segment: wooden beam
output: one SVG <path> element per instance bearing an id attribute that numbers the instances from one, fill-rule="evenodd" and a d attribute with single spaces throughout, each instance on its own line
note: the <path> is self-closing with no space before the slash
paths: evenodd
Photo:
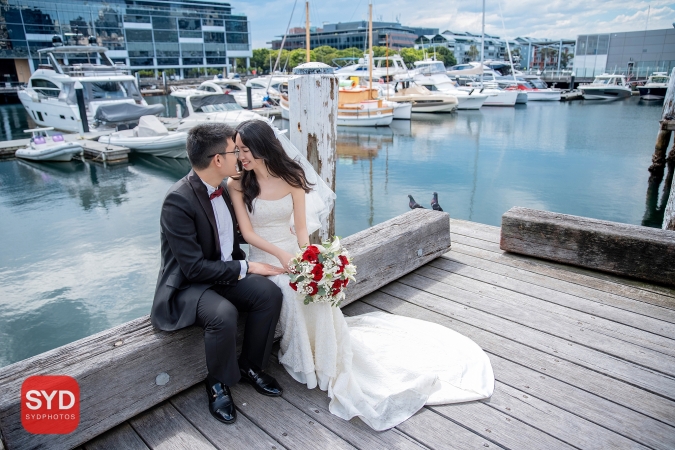
<path id="1" fill-rule="evenodd" d="M 0 369 L 0 430 L 6 450 L 29 448 L 74 448 L 203 380 L 206 375 L 204 348 L 202 330 L 195 326 L 173 332 L 158 331 L 151 326 L 148 315 L 116 327 Z M 449 214 L 428 210 L 417 209 L 343 239 L 343 245 L 349 250 L 358 269 L 357 282 L 348 287 L 345 305 L 412 271 L 448 251 L 450 245 Z M 48 435 L 30 434 L 21 426 L 21 385 L 26 378 L 33 375 L 67 375 L 76 379 L 80 388 L 80 422 L 75 432 L 62 435 Z"/>
<path id="2" fill-rule="evenodd" d="M 656 141 L 654 153 L 652 157 L 652 164 L 648 170 L 653 173 L 661 175 L 664 169 L 666 160 L 666 153 L 670 140 L 672 131 L 668 125 L 664 126 L 664 122 L 669 122 L 675 119 L 675 67 L 672 72 L 664 101 L 660 126 Z"/>
<path id="3" fill-rule="evenodd" d="M 650 281 L 671 286 L 675 286 L 675 232 L 653 228 L 619 223 L 518 207 L 513 207 L 502 216 L 500 248 L 503 250 L 553 261 Z"/>

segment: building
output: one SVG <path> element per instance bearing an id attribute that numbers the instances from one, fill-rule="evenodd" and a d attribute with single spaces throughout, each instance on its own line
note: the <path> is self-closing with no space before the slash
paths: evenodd
<path id="1" fill-rule="evenodd" d="M 0 5 L 0 79 L 7 81 L 26 81 L 38 65 L 37 50 L 51 45 L 53 35 L 60 35 L 66 44 L 87 44 L 89 36 L 95 36 L 98 44 L 109 49 L 109 55 L 113 61 L 125 63 L 134 71 L 140 70 L 167 71 L 186 77 L 203 73 L 209 68 L 222 70 L 227 66 L 235 63 L 234 58 L 247 58 L 252 57 L 250 29 L 246 15 L 232 15 L 232 6 L 220 0 L 21 0 L 1 0 Z"/>
<path id="2" fill-rule="evenodd" d="M 310 49 L 322 46 L 330 46 L 337 49 L 358 48 L 368 49 L 368 21 L 363 21 L 356 22 L 324 24 L 322 28 L 310 27 Z M 373 22 L 373 46 L 385 46 L 388 40 L 389 47 L 396 51 L 406 47 L 413 47 L 418 36 L 424 34 L 437 34 L 439 29 L 411 27 L 406 27 L 396 22 Z M 306 48 L 306 35 L 305 28 L 294 28 L 289 31 L 283 49 L 291 50 L 301 48 Z M 275 50 L 281 48 L 282 36 L 270 43 Z"/>
<path id="3" fill-rule="evenodd" d="M 574 58 L 576 44 L 576 40 L 572 39 L 544 39 L 525 37 L 519 37 L 515 39 L 517 52 L 522 68 L 543 70 L 571 70 Z"/>
<path id="4" fill-rule="evenodd" d="M 670 72 L 675 66 L 675 28 L 656 30 L 600 34 L 578 35 L 574 63 L 574 72 L 577 77 L 591 77 L 603 73 L 613 73 L 644 77 L 655 71 L 665 71 Z"/>

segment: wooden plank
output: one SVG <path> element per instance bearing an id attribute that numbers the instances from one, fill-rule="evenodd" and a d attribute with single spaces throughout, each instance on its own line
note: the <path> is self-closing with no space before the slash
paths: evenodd
<path id="1" fill-rule="evenodd" d="M 443 255 L 451 257 L 455 253 L 462 253 L 478 258 L 512 267 L 523 269 L 531 272 L 566 281 L 602 291 L 612 293 L 620 296 L 666 308 L 675 310 L 675 297 L 636 287 L 619 282 L 604 279 L 569 270 L 567 266 L 561 265 L 511 253 L 507 253 L 500 250 L 494 251 L 465 244 L 466 237 L 461 236 L 453 240 L 453 250 Z"/>
<path id="2" fill-rule="evenodd" d="M 675 232 L 646 227 L 599 220 L 526 208 L 513 207 L 502 216 L 500 248 L 507 251 L 636 278 L 671 286 L 675 286 Z"/>
<path id="3" fill-rule="evenodd" d="M 675 399 L 675 378 L 659 374 L 645 368 L 568 341 L 543 332 L 518 325 L 506 320 L 451 301 L 439 301 L 439 297 L 399 283 L 391 283 L 381 291 L 409 302 L 483 329 L 493 331 L 503 337 L 549 354 L 559 361 L 567 361 L 630 384 L 671 400 Z"/>
<path id="4" fill-rule="evenodd" d="M 198 384 L 172 397 L 169 401 L 196 429 L 218 448 L 223 449 L 241 448 L 250 449 L 267 449 L 282 448 L 282 446 L 249 420 L 246 416 L 239 414 L 235 423 L 226 425 L 213 418 L 208 409 L 208 400 L 203 383 Z M 244 402 L 247 399 L 235 397 L 235 401 Z"/>
<path id="5" fill-rule="evenodd" d="M 662 225 L 663 230 L 675 231 L 675 177 L 672 177 L 671 185 L 670 190 L 669 197 L 664 210 L 664 217 Z M 673 154 L 671 149 L 671 158 Z"/>
<path id="6" fill-rule="evenodd" d="M 476 280 L 438 269 L 433 266 L 426 266 L 413 273 L 443 283 L 443 286 L 434 285 L 432 291 L 425 288 L 430 284 L 422 279 L 405 278 L 400 282 L 420 288 L 441 296 L 448 290 L 446 286 L 467 291 L 473 294 L 464 299 L 460 294 L 453 300 L 494 315 L 594 348 L 651 367 L 651 359 L 671 358 L 671 370 L 675 364 L 675 340 L 650 333 L 575 310 L 550 303 Z"/>
<path id="7" fill-rule="evenodd" d="M 576 322 L 585 329 L 590 329 L 659 351 L 674 355 L 672 337 L 662 336 L 669 333 L 665 330 L 657 334 L 633 327 L 634 322 L 639 324 L 644 319 L 653 321 L 652 325 L 657 326 L 665 323 L 636 314 L 600 305 L 581 298 L 576 298 L 561 300 L 553 296 L 540 296 L 535 293 L 527 293 L 509 288 L 509 278 L 496 276 L 492 273 L 485 274 L 483 270 L 460 263 L 454 260 L 433 262 L 413 272 L 455 287 L 503 301 L 517 307 L 529 307 L 537 312 L 566 317 Z M 498 285 L 491 282 L 496 277 Z"/>
<path id="8" fill-rule="evenodd" d="M 489 332 L 443 315 L 377 291 L 347 308 L 347 313 L 353 315 L 371 312 L 375 309 L 428 321 L 448 327 L 472 339 L 488 353 L 497 380 L 507 385 L 527 392 L 531 395 L 633 440 L 646 443 L 654 448 L 673 448 L 675 418 L 672 413 L 675 404 L 660 397 L 568 362 Z M 651 414 L 657 418 L 650 417 L 645 414 Z"/>
<path id="9" fill-rule="evenodd" d="M 133 418 L 129 422 L 136 432 L 152 450 L 164 450 L 201 449 L 208 450 L 217 448 L 210 442 L 196 429 L 170 403 L 165 402 Z"/>
<path id="10" fill-rule="evenodd" d="M 45 445 L 52 446 L 75 447 L 203 380 L 206 375 L 203 334 L 199 327 L 190 327 L 174 332 L 155 331 L 146 316 L 0 369 L 0 389 L 8 395 L 0 396 L 0 428 L 8 449 Z M 429 210 L 415 210 L 346 238 L 342 241 L 360 268 L 357 280 L 347 290 L 346 304 L 415 269 L 446 252 L 450 245 L 448 214 Z M 26 432 L 20 424 L 20 391 L 22 380 L 31 375 L 50 373 L 69 375 L 80 384 L 82 420 L 76 432 L 64 435 L 34 435 Z M 170 374 L 169 383 L 158 385 L 155 381 L 157 376 L 163 373 Z"/>
<path id="11" fill-rule="evenodd" d="M 675 298 L 675 289 L 665 286 L 657 285 L 643 281 L 619 276 L 574 266 L 572 266 L 513 253 L 504 252 L 499 246 L 498 238 L 493 242 L 478 239 L 461 234 L 459 234 L 453 229 L 451 236 L 453 243 L 463 244 L 461 245 L 485 250 L 508 256 L 511 260 L 526 261 L 539 266 L 557 269 L 572 276 L 580 276 L 584 278 L 590 278 L 605 282 L 619 286 L 619 289 L 624 288 L 640 291 L 647 296 L 645 299 L 637 297 L 626 296 L 640 300 L 649 302 L 649 293 L 657 294 L 657 298 L 661 296 L 665 296 Z M 629 290 L 626 292 L 633 292 Z"/>
<path id="12" fill-rule="evenodd" d="M 435 267 L 498 286 L 564 306 L 576 309 L 653 333 L 668 337 L 675 335 L 675 311 L 611 294 L 599 291 L 586 293 L 587 288 L 570 283 L 545 277 L 517 269 L 482 260 L 477 264 L 474 257 L 457 253 L 450 258 L 441 258 L 431 263 Z M 472 267 L 462 262 L 469 261 L 475 262 Z M 592 299 L 584 295 L 592 293 L 597 294 Z M 530 280 L 537 281 L 534 285 Z M 480 269 L 474 266 L 480 265 Z"/>
<path id="13" fill-rule="evenodd" d="M 423 409 L 395 428 L 417 440 L 421 443 L 431 448 L 440 450 L 453 449 L 460 450 L 469 449 L 506 448 L 493 441 L 471 431 L 424 407 Z"/>
<path id="14" fill-rule="evenodd" d="M 148 450 L 147 446 L 129 424 L 128 422 L 125 422 L 106 432 L 85 444 L 84 447 L 87 450 L 116 450 L 120 449 L 131 450 Z"/>
<path id="15" fill-rule="evenodd" d="M 495 235 L 498 243 L 501 228 L 482 224 L 455 219 L 451 219 L 451 234 L 460 234 L 478 239 L 484 240 L 490 242 L 495 242 Z"/>
<path id="16" fill-rule="evenodd" d="M 447 252 L 450 247 L 449 218 L 448 214 L 426 209 L 416 209 L 343 239 L 342 244 L 349 251 L 358 270 L 357 281 L 346 290 L 346 298 L 342 304 L 346 305 L 379 288 Z"/>
<path id="17" fill-rule="evenodd" d="M 590 422 L 572 413 L 532 396 L 530 392 L 521 391 L 497 381 L 493 395 L 485 404 L 511 417 L 526 423 L 576 448 L 603 450 L 609 448 L 634 449 L 649 449 L 645 446 Z"/>
<path id="18" fill-rule="evenodd" d="M 276 378 L 284 389 L 283 398 L 298 409 L 355 447 L 361 449 L 383 448 L 390 449 L 397 449 L 420 450 L 423 446 L 395 429 L 383 431 L 376 431 L 357 418 L 346 421 L 330 413 L 328 407 L 329 399 L 327 393 L 317 388 L 311 390 L 291 377 L 281 365 L 271 363 L 267 372 Z"/>
<path id="19" fill-rule="evenodd" d="M 321 424 L 312 416 L 306 414 L 291 404 L 282 397 L 268 397 L 258 394 L 249 384 L 239 383 L 231 388 L 232 394 L 236 403 L 239 415 L 243 415 L 274 439 L 285 447 L 291 449 L 314 449 L 319 448 L 342 449 L 353 449 L 354 447 Z"/>
<path id="20" fill-rule="evenodd" d="M 671 413 L 675 406 L 675 402 L 661 395 L 647 391 L 634 384 L 621 381 L 615 377 L 613 367 L 606 368 L 602 361 L 596 361 L 591 358 L 587 363 L 579 356 L 569 351 L 566 344 L 558 345 L 557 338 L 550 340 L 542 333 L 529 331 L 523 327 L 501 329 L 501 321 L 491 320 L 484 314 L 480 314 L 469 308 L 447 302 L 438 302 L 431 294 L 410 295 L 410 291 L 402 290 L 403 298 L 378 291 L 363 299 L 363 302 L 389 312 L 436 322 L 453 329 L 471 338 L 485 350 L 536 370 L 543 369 L 550 376 L 567 383 L 671 425 L 675 425 L 675 418 Z M 662 377 L 657 377 L 653 382 L 658 383 Z"/>

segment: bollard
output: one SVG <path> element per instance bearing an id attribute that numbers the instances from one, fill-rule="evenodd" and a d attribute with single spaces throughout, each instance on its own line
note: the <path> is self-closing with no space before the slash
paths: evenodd
<path id="1" fill-rule="evenodd" d="M 289 80 L 289 106 L 290 140 L 307 158 L 319 175 L 334 192 L 335 190 L 335 177 L 338 99 L 339 92 L 337 79 L 334 74 L 333 68 L 323 63 L 310 62 L 297 66 L 293 71 L 295 76 Z M 309 236 L 312 243 L 318 243 L 335 235 L 335 209 L 333 209 L 327 224 L 323 224 L 321 229 Z"/>
<path id="2" fill-rule="evenodd" d="M 250 86 L 246 86 L 247 100 L 247 108 L 248 110 L 252 110 L 253 109 L 252 102 L 252 89 Z"/>

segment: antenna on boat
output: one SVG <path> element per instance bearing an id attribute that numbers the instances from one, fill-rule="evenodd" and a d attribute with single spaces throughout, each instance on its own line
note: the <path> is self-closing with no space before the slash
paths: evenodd
<path id="1" fill-rule="evenodd" d="M 485 0 L 482 0 L 482 22 L 481 45 L 480 57 L 481 79 L 481 88 L 483 88 L 484 78 L 484 63 L 483 65 L 484 59 L 484 46 L 485 24 Z"/>
<path id="2" fill-rule="evenodd" d="M 310 24 L 309 1 L 307 1 L 306 4 L 306 58 L 306 62 L 309 63 L 310 61 Z"/>
<path id="3" fill-rule="evenodd" d="M 516 88 L 517 86 L 517 82 L 515 74 L 515 70 L 513 65 L 508 38 L 505 38 L 506 45 L 509 58 L 510 65 L 514 82 L 516 82 Z M 502 1 L 498 0 L 498 4 L 500 13 L 500 16 L 501 20 L 505 35 L 506 34 L 505 23 L 504 25 L 503 15 L 501 7 L 501 2 Z"/>
<path id="4" fill-rule="evenodd" d="M 295 8 L 297 4 L 297 0 L 295 0 L 294 3 L 289 20 L 286 31 L 283 37 L 277 58 L 274 65 L 274 68 L 271 68 L 270 76 L 267 88 L 265 93 L 269 94 L 269 89 L 271 85 L 274 72 L 278 66 L 281 55 L 288 33 L 293 16 Z"/>
<path id="5" fill-rule="evenodd" d="M 369 3 L 369 63 L 369 99 L 373 100 L 372 99 L 372 80 L 373 58 L 373 40 L 372 33 L 373 35 L 372 26 L 372 0 Z"/>

